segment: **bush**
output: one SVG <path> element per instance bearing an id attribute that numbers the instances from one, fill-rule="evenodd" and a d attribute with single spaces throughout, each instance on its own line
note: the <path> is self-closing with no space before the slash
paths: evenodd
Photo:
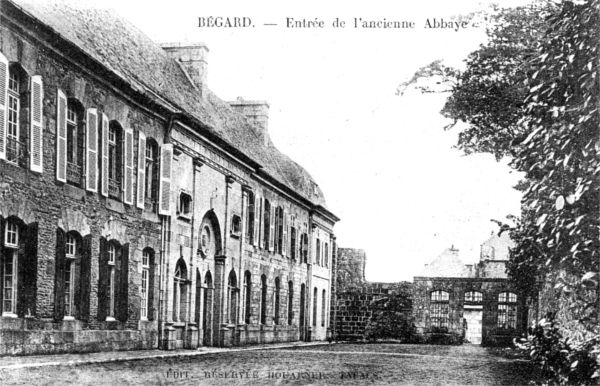
<path id="1" fill-rule="evenodd" d="M 598 363 L 598 356 L 600 352 L 600 335 L 578 344 L 569 344 L 569 338 L 564 338 L 553 314 L 549 313 L 546 319 L 542 319 L 532 330 L 528 339 L 522 339 L 520 343 L 517 343 L 517 347 L 527 353 L 533 362 L 537 363 L 542 370 L 543 384 L 550 385 L 596 385 L 600 376 L 600 367 Z"/>

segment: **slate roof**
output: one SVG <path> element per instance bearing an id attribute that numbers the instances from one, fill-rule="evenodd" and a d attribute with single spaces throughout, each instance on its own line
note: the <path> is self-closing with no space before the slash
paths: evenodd
<path id="1" fill-rule="evenodd" d="M 266 145 L 261 140 L 256 128 L 210 91 L 207 98 L 203 100 L 180 66 L 164 52 L 162 48 L 113 10 L 79 5 L 77 3 L 60 0 L 8 0 L 12 3 L 37 20 L 46 25 L 112 71 L 134 88 L 141 91 L 148 89 L 191 115 L 217 136 L 263 166 L 265 172 L 280 182 L 289 187 L 316 205 L 326 208 L 324 196 L 316 183 L 306 170 L 275 148 L 269 138 Z"/>
<path id="2" fill-rule="evenodd" d="M 469 271 L 459 257 L 459 250 L 451 248 L 447 249 L 440 255 L 428 264 L 418 276 L 423 277 L 450 277 L 454 278 L 461 277 L 470 277 Z"/>

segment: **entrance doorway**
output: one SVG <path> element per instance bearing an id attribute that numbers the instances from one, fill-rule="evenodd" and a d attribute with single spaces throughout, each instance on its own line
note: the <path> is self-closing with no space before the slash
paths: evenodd
<path id="1" fill-rule="evenodd" d="M 466 321 L 466 332 L 465 337 L 468 342 L 474 344 L 481 344 L 482 340 L 482 309 L 464 309 L 464 317 Z"/>

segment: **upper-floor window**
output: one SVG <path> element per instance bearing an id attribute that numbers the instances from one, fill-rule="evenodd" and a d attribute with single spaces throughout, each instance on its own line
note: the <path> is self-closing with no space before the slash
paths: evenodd
<path id="1" fill-rule="evenodd" d="M 316 252 L 315 257 L 316 263 L 317 265 L 321 265 L 321 246 L 320 239 L 317 238 L 316 243 Z"/>
<path id="2" fill-rule="evenodd" d="M 442 332 L 447 331 L 449 323 L 449 296 L 448 292 L 444 291 L 434 291 L 431 293 L 430 310 L 430 316 L 431 326 L 434 331 Z"/>
<path id="3" fill-rule="evenodd" d="M 232 215 L 231 226 L 231 235 L 234 236 L 238 237 L 241 233 L 241 217 L 238 215 L 234 214 Z"/>
<path id="4" fill-rule="evenodd" d="M 517 295 L 513 293 L 507 292 L 503 292 L 498 295 L 498 328 L 503 329 L 516 329 L 517 313 Z"/>
<path id="5" fill-rule="evenodd" d="M 276 232 L 276 240 L 275 238 L 276 246 L 276 253 L 283 254 L 283 248 L 285 248 L 284 243 L 284 209 L 280 206 L 276 208 L 276 222 L 275 226 Z"/>
<path id="6" fill-rule="evenodd" d="M 263 209 L 264 214 L 263 229 L 264 239 L 263 241 L 264 249 L 269 250 L 270 240 L 271 210 L 271 206 L 269 200 L 265 199 L 264 202 L 264 211 Z"/>
<path id="7" fill-rule="evenodd" d="M 307 233 L 303 233 L 302 236 L 301 245 L 302 257 L 301 255 L 302 260 L 304 263 L 308 263 L 308 237 Z"/>
<path id="8" fill-rule="evenodd" d="M 254 245 L 254 240 L 255 206 L 255 197 L 254 192 L 248 191 L 247 211 L 246 220 L 246 237 L 249 243 Z"/>
<path id="9" fill-rule="evenodd" d="M 145 179 L 146 179 L 144 188 L 145 190 L 145 209 L 153 212 L 157 212 L 158 188 L 158 176 L 159 172 L 158 165 L 158 144 L 151 138 L 146 138 L 145 161 Z"/>
<path id="10" fill-rule="evenodd" d="M 182 192 L 180 194 L 178 211 L 178 215 L 180 216 L 187 217 L 187 218 L 191 217 L 191 204 L 192 200 L 191 195 Z"/>
<path id="11" fill-rule="evenodd" d="M 120 197 L 120 185 L 122 161 L 121 160 L 121 138 L 122 130 L 118 124 L 114 122 L 110 122 L 108 133 L 108 180 L 109 196 L 117 198 Z"/>
<path id="12" fill-rule="evenodd" d="M 474 291 L 470 291 L 465 293 L 464 300 L 466 302 L 482 302 L 482 293 L 480 292 Z"/>
<path id="13" fill-rule="evenodd" d="M 325 267 L 328 267 L 329 265 L 329 245 L 328 243 L 324 243 L 324 263 Z"/>
<path id="14" fill-rule="evenodd" d="M 290 249 L 291 259 L 295 260 L 296 258 L 296 247 L 297 249 L 296 242 L 296 229 L 295 227 L 291 227 L 290 230 Z"/>
<path id="15" fill-rule="evenodd" d="M 82 184 L 82 169 L 84 153 L 84 145 L 83 114 L 83 107 L 75 100 L 69 99 L 67 103 L 66 124 L 66 152 L 67 172 L 66 177 L 68 183 L 78 186 Z"/>
<path id="16" fill-rule="evenodd" d="M 6 139 L 6 160 L 11 163 L 24 166 L 27 139 L 26 137 L 27 133 L 26 130 L 21 130 L 21 123 L 20 121 L 22 105 L 26 103 L 26 98 L 21 96 L 27 91 L 27 78 L 18 65 L 12 65 L 9 69 L 7 109 L 6 112 L 7 116 Z"/>

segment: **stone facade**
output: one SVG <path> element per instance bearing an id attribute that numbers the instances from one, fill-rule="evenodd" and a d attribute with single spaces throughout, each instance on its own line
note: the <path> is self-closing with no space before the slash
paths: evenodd
<path id="1" fill-rule="evenodd" d="M 212 95 L 206 84 L 207 50 L 204 45 L 156 45 L 112 11 L 74 8 L 72 3 L 1 0 L 0 5 L 0 266 L 1 283 L 0 355 L 161 348 L 166 349 L 325 339 L 328 332 L 331 276 L 335 247 L 334 225 L 339 219 L 328 211 L 321 191 L 306 171 L 275 149 L 266 132 L 267 115 L 245 117 L 244 100 L 229 104 Z"/>

